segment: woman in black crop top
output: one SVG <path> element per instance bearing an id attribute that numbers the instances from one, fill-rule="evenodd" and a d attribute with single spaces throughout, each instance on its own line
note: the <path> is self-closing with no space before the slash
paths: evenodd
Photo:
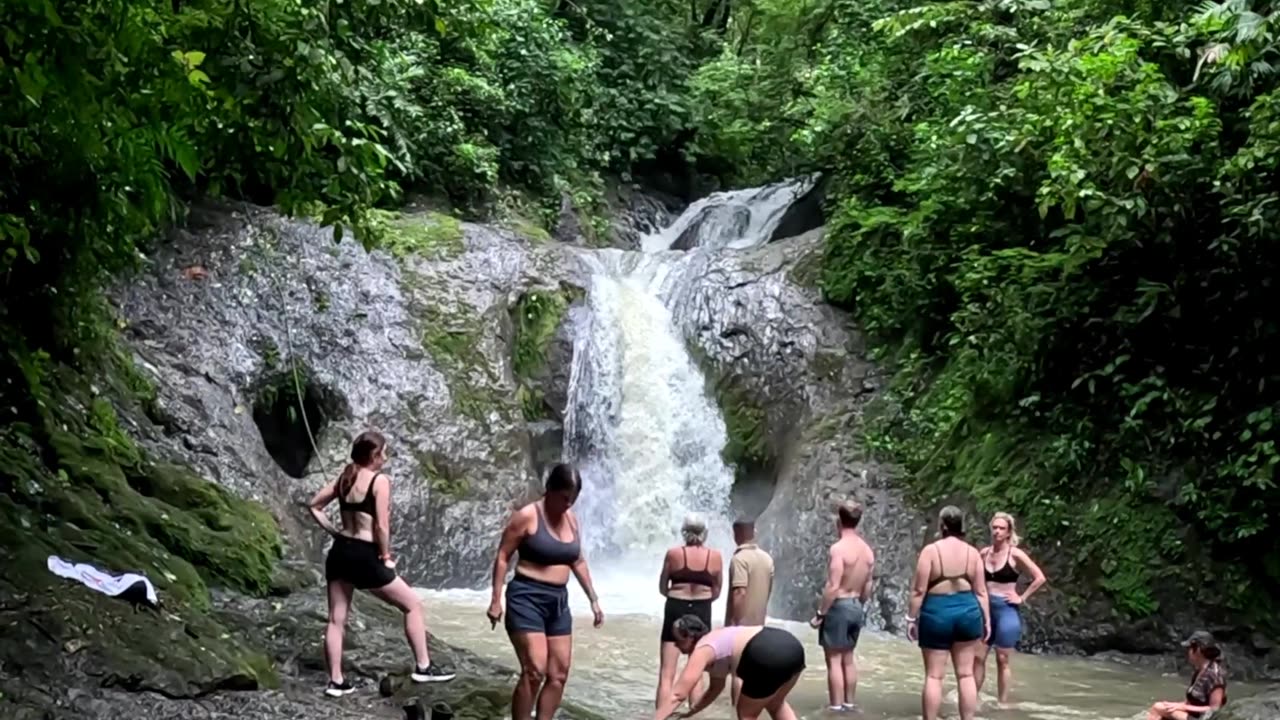
<path id="1" fill-rule="evenodd" d="M 337 698 L 355 691 L 344 678 L 341 663 L 345 625 L 355 588 L 366 590 L 404 612 L 404 630 L 417 662 L 411 676 L 414 682 L 436 682 L 452 680 L 456 675 L 431 664 L 428 651 L 424 616 L 421 599 L 405 581 L 397 576 L 390 550 L 389 524 L 390 502 L 390 479 L 380 471 L 386 461 L 386 440 L 379 432 L 367 431 L 356 438 L 351 451 L 351 460 L 338 479 L 325 486 L 310 501 L 309 508 L 316 522 L 335 538 L 326 560 L 326 577 L 328 585 L 329 619 L 325 636 L 325 652 L 331 677 L 325 694 Z M 342 521 L 341 531 L 332 524 L 324 510 L 335 500 L 339 502 Z"/>
<path id="2" fill-rule="evenodd" d="M 1044 573 L 1028 554 L 1018 547 L 1019 539 L 1013 517 L 1007 513 L 999 512 L 993 515 L 990 524 L 992 545 L 980 550 L 988 590 L 991 631 L 988 643 L 975 662 L 975 681 L 980 692 L 985 680 L 987 657 L 992 646 L 996 650 L 998 673 L 998 699 L 1001 704 L 1008 704 L 1012 678 L 1010 661 L 1021 635 L 1020 607 L 1046 582 Z M 1024 572 L 1031 576 L 1031 582 L 1020 595 L 1017 590 L 1017 581 Z"/>
<path id="3" fill-rule="evenodd" d="M 503 533 L 494 562 L 492 602 L 486 614 L 493 627 L 506 616 L 504 624 L 523 670 L 512 695 L 512 720 L 531 720 L 536 698 L 538 718 L 553 718 L 560 704 L 572 656 L 572 618 L 568 604 L 567 583 L 572 572 L 591 602 L 595 627 L 600 627 L 604 621 L 581 544 L 578 521 L 571 509 L 582 489 L 581 475 L 570 464 L 555 465 L 548 477 L 542 499 L 515 511 Z M 512 556 L 519 553 L 513 579 L 507 584 L 505 614 L 502 602 L 504 582 Z"/>
<path id="4" fill-rule="evenodd" d="M 660 672 L 655 704 L 659 704 L 669 697 L 674 684 L 680 653 L 673 630 L 674 623 L 683 616 L 692 615 L 699 617 L 710 628 L 712 604 L 721 595 L 723 560 L 719 551 L 705 547 L 708 526 L 701 516 L 691 513 L 684 521 L 681 528 L 684 544 L 669 549 L 665 555 L 659 581 L 659 592 L 666 597 L 660 640 Z M 695 703 L 698 698 L 690 696 Z"/>

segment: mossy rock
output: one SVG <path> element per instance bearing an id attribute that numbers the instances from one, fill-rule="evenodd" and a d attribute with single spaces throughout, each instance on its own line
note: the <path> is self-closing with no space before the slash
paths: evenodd
<path id="1" fill-rule="evenodd" d="M 554 241 L 551 233 L 540 224 L 520 216 L 513 216 L 503 221 L 503 225 L 517 234 L 535 244 L 549 244 Z"/>
<path id="2" fill-rule="evenodd" d="M 68 661 L 107 684 L 185 697 L 218 689 L 271 686 L 277 681 L 270 664 L 263 655 L 210 618 L 209 584 L 257 595 L 268 591 L 281 547 L 279 528 L 264 506 L 237 498 L 182 467 L 152 461 L 122 429 L 113 400 L 137 413 L 137 396 L 111 397 L 99 394 L 99 386 L 113 393 L 132 384 L 109 376 L 89 380 L 81 371 L 44 361 L 26 364 L 29 395 L 33 400 L 23 420 L 0 427 L 0 559 L 5 567 L 0 592 L 23 598 L 18 615 L 0 619 L 6 667 L 11 663 L 43 671 L 56 681 Z M 94 565 L 112 573 L 134 572 L 146 576 L 157 588 L 162 610 L 136 612 L 128 605 L 52 575 L 45 566 L 49 555 Z"/>
<path id="3" fill-rule="evenodd" d="M 415 256 L 430 260 L 448 259 L 461 254 L 464 249 L 463 239 L 464 235 L 461 221 L 446 214 L 430 211 L 424 213 L 406 214 L 377 210 L 371 212 L 370 222 L 374 230 L 373 245 L 386 250 L 396 257 L 402 259 L 409 256 Z"/>

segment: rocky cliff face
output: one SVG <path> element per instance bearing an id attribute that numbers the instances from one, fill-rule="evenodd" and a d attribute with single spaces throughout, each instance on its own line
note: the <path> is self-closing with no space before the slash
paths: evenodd
<path id="1" fill-rule="evenodd" d="M 481 582 L 491 558 L 491 545 L 511 505 L 535 488 L 534 459 L 512 372 L 512 308 L 526 290 L 552 283 L 558 246 L 536 248 L 513 235 L 431 214 L 387 218 L 384 251 L 368 252 L 349 238 L 335 243 L 329 231 L 252 207 L 199 210 L 186 230 L 176 232 L 153 255 L 148 269 L 113 292 L 126 338 L 142 370 L 159 390 L 155 404 L 164 431 L 140 429 L 150 450 L 189 459 L 203 475 L 241 495 L 261 500 L 286 521 L 286 532 L 297 544 L 313 546 L 320 540 L 300 506 L 346 464 L 352 437 L 368 427 L 384 432 L 391 445 L 394 541 L 404 575 L 423 585 L 469 585 Z"/>
<path id="2" fill-rule="evenodd" d="M 881 382 L 876 368 L 868 361 L 862 337 L 845 314 L 823 303 L 816 285 L 822 246 L 821 229 L 742 252 L 689 253 L 671 286 L 669 306 L 708 375 L 709 387 L 718 397 L 730 434 L 728 457 L 737 467 L 734 506 L 740 516 L 756 518 L 760 544 L 772 553 L 778 570 L 771 613 L 796 620 L 810 617 L 824 578 L 827 548 L 835 538 L 833 503 L 850 497 L 866 507 L 861 531 L 877 550 L 879 582 L 870 612 L 874 626 L 894 629 L 901 616 L 924 523 L 892 486 L 893 469 L 871 458 L 862 436 L 864 408 Z"/>

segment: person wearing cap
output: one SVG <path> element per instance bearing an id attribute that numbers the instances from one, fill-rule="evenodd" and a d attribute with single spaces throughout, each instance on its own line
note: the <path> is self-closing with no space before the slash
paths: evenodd
<path id="1" fill-rule="evenodd" d="M 1191 681 L 1186 693 L 1184 702 L 1157 702 L 1148 711 L 1146 720 L 1196 720 L 1226 704 L 1226 675 L 1221 663 L 1221 651 L 1211 633 L 1201 630 L 1193 633 L 1182 645 L 1187 650 L 1187 659 L 1194 669 Z"/>

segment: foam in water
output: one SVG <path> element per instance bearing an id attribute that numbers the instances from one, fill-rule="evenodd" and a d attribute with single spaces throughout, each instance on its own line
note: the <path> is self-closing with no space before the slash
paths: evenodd
<path id="1" fill-rule="evenodd" d="M 741 249 L 753 247 L 766 243 L 781 222 L 787 209 L 815 185 L 818 176 L 812 175 L 761 187 L 714 193 L 693 203 L 672 225 L 642 239 L 641 246 L 644 251 L 649 252 L 671 249 L 687 232 L 693 235 L 681 243 L 681 247 L 716 249 L 726 248 Z"/>

